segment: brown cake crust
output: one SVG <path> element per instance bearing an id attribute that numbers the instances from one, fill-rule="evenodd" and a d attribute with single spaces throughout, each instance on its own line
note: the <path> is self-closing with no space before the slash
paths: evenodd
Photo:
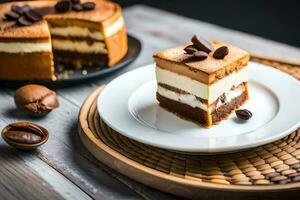
<path id="1" fill-rule="evenodd" d="M 108 66 L 111 67 L 117 63 L 118 62 L 126 55 L 128 48 L 127 39 L 127 35 L 125 27 L 123 28 L 115 34 L 110 37 L 105 39 L 106 46 L 108 54 Z"/>
<path id="2" fill-rule="evenodd" d="M 0 79 L 3 80 L 55 80 L 54 71 L 53 61 L 53 57 L 52 52 L 44 52 L 24 53 L 20 54 L 6 53 L 1 52 L 0 55 L 1 64 L 0 71 Z"/>
<path id="3" fill-rule="evenodd" d="M 98 29 L 99 27 L 99 23 L 105 23 L 105 25 L 109 25 L 114 22 L 115 22 L 115 20 L 114 16 L 120 14 L 117 12 L 121 12 L 121 8 L 117 4 L 110 1 L 96 0 L 81 0 L 82 3 L 87 2 L 96 2 L 96 6 L 94 10 L 87 11 L 81 12 L 72 11 L 65 13 L 57 13 L 49 15 L 46 16 L 46 19 L 51 22 L 52 26 L 81 26 L 91 28 L 95 27 L 94 28 Z M 39 1 L 38 6 L 37 4 L 38 7 L 51 6 L 55 5 L 57 1 L 53 1 L 53 3 L 49 3 L 49 1 Z M 62 19 L 69 19 L 67 20 L 60 20 Z"/>
<path id="4" fill-rule="evenodd" d="M 227 76 L 233 72 L 241 69 L 246 66 L 251 56 L 245 51 L 239 48 L 229 44 L 217 41 L 213 41 L 215 42 L 211 42 L 215 50 L 222 46 L 227 46 L 229 50 L 229 54 L 223 59 L 215 59 L 212 55 L 214 51 L 212 51 L 206 59 L 201 61 L 188 59 L 191 56 L 185 53 L 184 49 L 188 44 L 183 45 L 160 52 L 157 53 L 153 56 L 158 67 L 164 69 L 171 71 L 184 76 L 190 77 L 190 78 L 203 83 L 209 85 Z"/>
<path id="5" fill-rule="evenodd" d="M 17 26 L 15 22 L 5 20 L 4 14 L 10 11 L 12 5 L 18 5 L 23 6 L 27 4 L 30 5 L 38 3 L 36 2 L 12 2 L 8 3 L 1 3 L 0 8 L 0 38 L 17 38 L 26 40 L 42 38 L 50 38 L 50 34 L 48 26 L 46 21 L 44 20 L 35 23 L 30 26 Z"/>

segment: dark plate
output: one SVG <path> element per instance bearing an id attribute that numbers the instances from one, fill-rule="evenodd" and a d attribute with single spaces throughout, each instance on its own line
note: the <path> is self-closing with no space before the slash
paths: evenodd
<path id="1" fill-rule="evenodd" d="M 68 66 L 65 66 L 65 69 L 60 73 L 56 76 L 62 76 L 63 72 L 69 73 L 67 78 L 60 78 L 55 81 L 38 81 L 34 80 L 28 81 L 8 81 L 0 80 L 0 85 L 10 87 L 15 87 L 30 83 L 41 84 L 49 86 L 69 86 L 75 84 L 79 84 L 89 80 L 91 80 L 105 76 L 106 76 L 115 71 L 122 69 L 136 59 L 139 54 L 141 50 L 141 42 L 136 38 L 128 34 L 128 51 L 125 57 L 114 66 L 110 68 L 103 66 L 95 66 L 89 67 L 85 70 L 77 69 L 67 70 Z"/>

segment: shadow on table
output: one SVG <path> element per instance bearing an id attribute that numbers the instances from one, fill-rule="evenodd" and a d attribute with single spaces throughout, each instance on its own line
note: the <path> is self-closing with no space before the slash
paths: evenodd
<path id="1" fill-rule="evenodd" d="M 73 154 L 73 159 L 78 165 L 82 170 L 87 175 L 94 179 L 95 181 L 103 183 L 105 182 L 111 185 L 111 180 L 113 176 L 115 179 L 119 180 L 118 182 L 126 185 L 139 193 L 146 193 L 150 194 L 151 192 L 151 197 L 157 199 L 162 199 L 166 200 L 170 199 L 175 200 L 180 198 L 167 193 L 156 190 L 143 185 L 133 180 L 126 177 L 110 168 L 99 161 L 95 158 L 93 156 L 84 146 L 80 138 L 78 131 L 78 126 L 76 121 L 73 125 L 69 132 L 70 142 L 72 145 L 72 149 L 76 149 L 81 156 L 79 158 L 78 154 Z M 104 178 L 108 175 L 109 179 L 97 178 L 95 178 L 94 175 L 104 171 L 105 175 Z M 115 185 L 111 188 L 115 188 L 117 189 L 112 189 L 114 193 L 120 192 L 124 195 L 121 189 Z M 91 168 L 90 165 L 94 165 L 96 167 Z M 83 161 L 84 158 L 87 161 Z"/>
<path id="2" fill-rule="evenodd" d="M 4 115 L 10 118 L 14 118 L 20 120 L 29 120 L 29 121 L 33 119 L 37 121 L 41 121 L 45 119 L 46 117 L 47 119 L 47 115 L 42 117 L 32 117 L 25 113 L 19 109 L 15 108 L 17 107 L 11 108 L 11 107 L 4 110 L 3 111 Z"/>

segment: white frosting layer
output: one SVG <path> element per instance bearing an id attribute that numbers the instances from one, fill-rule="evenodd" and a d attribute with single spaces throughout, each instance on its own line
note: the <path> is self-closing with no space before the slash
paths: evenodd
<path id="1" fill-rule="evenodd" d="M 224 104 L 229 103 L 234 99 L 239 96 L 242 95 L 242 94 L 245 90 L 245 88 L 242 84 L 242 87 L 238 87 L 233 90 L 231 90 L 225 93 L 225 98 L 226 96 Z M 218 104 L 217 107 L 219 107 Z"/>
<path id="2" fill-rule="evenodd" d="M 23 53 L 42 52 L 51 52 L 51 44 L 50 42 L 44 43 L 30 43 L 12 42 L 0 42 L 0 52 L 11 53 Z"/>
<path id="3" fill-rule="evenodd" d="M 160 95 L 173 100 L 190 106 L 194 108 L 199 108 L 208 112 L 211 113 L 211 110 L 208 105 L 204 104 L 200 101 L 193 95 L 189 94 L 180 94 L 162 87 L 160 86 L 158 86 L 157 91 Z M 229 92 L 225 93 L 226 97 L 226 99 L 224 103 L 221 103 L 221 101 L 217 103 L 216 108 L 217 108 L 225 104 L 230 102 L 234 99 L 242 94 L 245 90 L 245 88 L 243 87 L 238 87 L 234 90 L 230 90 Z"/>
<path id="4" fill-rule="evenodd" d="M 200 98 L 208 100 L 209 104 L 213 103 L 215 100 L 225 92 L 230 90 L 233 86 L 237 86 L 244 82 L 248 81 L 247 71 L 247 67 L 245 67 L 239 71 L 231 74 L 211 85 L 207 85 L 200 82 L 192 79 L 188 77 L 163 69 L 156 67 L 156 74 L 157 82 L 160 83 L 166 84 L 171 86 L 185 91 Z"/>
<path id="5" fill-rule="evenodd" d="M 190 106 L 195 108 L 196 107 L 200 108 L 207 111 L 208 108 L 206 104 L 204 104 L 200 101 L 193 95 L 189 94 L 180 94 L 162 87 L 160 86 L 158 86 L 157 91 L 160 95 L 169 99 L 171 99 L 178 102 L 189 105 Z"/>
<path id="6" fill-rule="evenodd" d="M 93 42 L 92 45 L 90 45 L 85 41 L 84 40 L 80 41 L 76 41 L 57 39 L 52 39 L 52 44 L 53 48 L 59 50 L 76 52 L 83 53 L 96 53 L 107 54 L 107 51 L 103 42 Z"/>
<path id="7" fill-rule="evenodd" d="M 85 27 L 71 26 L 67 26 L 69 27 L 50 27 L 50 29 L 51 35 L 55 36 L 72 37 L 88 37 L 97 40 L 103 40 L 103 36 L 101 32 L 99 31 L 92 31 L 89 29 Z"/>
<path id="8" fill-rule="evenodd" d="M 123 28 L 125 25 L 123 17 L 119 17 L 115 22 L 110 25 L 106 27 L 104 27 L 104 36 L 107 38 L 113 35 Z"/>

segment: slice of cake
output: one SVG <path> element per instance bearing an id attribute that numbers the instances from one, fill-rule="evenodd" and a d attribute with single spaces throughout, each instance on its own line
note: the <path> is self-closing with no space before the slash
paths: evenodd
<path id="1" fill-rule="evenodd" d="M 154 57 L 156 64 L 157 92 L 157 99 L 162 107 L 177 114 L 182 117 L 201 124 L 205 127 L 210 127 L 215 124 L 228 117 L 231 113 L 245 102 L 248 98 L 248 88 L 247 63 L 249 60 L 249 53 L 236 47 L 222 42 L 213 42 L 209 43 L 194 36 L 192 40 L 193 44 L 188 44 L 156 53 Z"/>
<path id="2" fill-rule="evenodd" d="M 51 80 L 55 79 L 54 73 L 53 54 L 52 56 L 51 40 L 48 26 L 46 21 L 41 21 L 31 25 L 32 26 L 16 26 L 14 21 L 5 21 L 2 17 L 0 20 L 0 58 L 1 62 L 0 67 L 0 79 L 7 80 L 21 80 L 42 79 Z M 6 8 L 10 10 L 10 6 L 4 5 L 0 9 L 1 14 L 1 10 Z"/>
<path id="3" fill-rule="evenodd" d="M 0 80 L 55 80 L 55 69 L 54 65 L 62 63 L 80 68 L 100 65 L 105 66 L 112 67 L 124 57 L 127 51 L 127 36 L 124 22 L 121 12 L 120 6 L 110 1 L 97 0 L 67 1 L 69 0 L 57 1 L 50 0 L 46 1 L 34 1 L 14 2 L 1 4 L 0 9 L 0 57 L 1 61 L 0 70 Z M 59 9 L 56 8 L 59 3 Z"/>
<path id="4" fill-rule="evenodd" d="M 95 9 L 87 11 L 79 12 L 74 11 L 63 13 L 57 13 L 45 16 L 45 18 L 48 22 L 52 39 L 52 44 L 55 60 L 62 62 L 66 62 L 71 63 L 77 67 L 87 66 L 91 66 L 96 64 L 112 66 L 117 63 L 120 59 L 124 57 L 127 51 L 127 39 L 124 20 L 121 14 L 121 10 L 120 6 L 112 2 L 100 0 L 96 0 Z"/>

